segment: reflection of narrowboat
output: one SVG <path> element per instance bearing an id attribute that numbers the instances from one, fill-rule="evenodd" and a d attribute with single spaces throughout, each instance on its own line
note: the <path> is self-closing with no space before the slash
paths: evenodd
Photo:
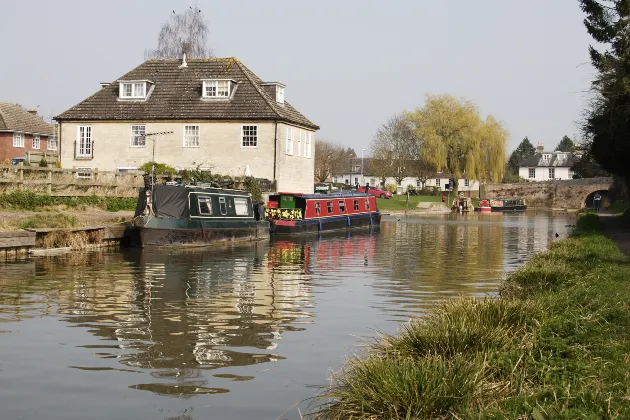
<path id="1" fill-rule="evenodd" d="M 270 223 L 271 232 L 277 234 L 288 234 L 363 227 L 370 227 L 380 225 L 381 214 L 376 205 L 376 197 L 364 193 L 348 192 L 327 194 L 313 194 L 279 193 L 270 196 L 265 213 Z"/>
<path id="2" fill-rule="evenodd" d="M 524 199 L 516 198 L 496 198 L 492 199 L 486 199 L 480 200 L 478 209 L 483 212 L 495 212 L 518 211 L 523 211 L 527 210 L 527 206 Z"/>
<path id="3" fill-rule="evenodd" d="M 255 213 L 250 194 L 244 191 L 202 187 L 198 186 L 157 185 L 152 188 L 145 188 L 140 193 L 133 224 L 139 231 L 139 246 L 169 246 L 178 245 L 201 246 L 213 243 L 264 239 L 269 237 L 269 223 Z"/>

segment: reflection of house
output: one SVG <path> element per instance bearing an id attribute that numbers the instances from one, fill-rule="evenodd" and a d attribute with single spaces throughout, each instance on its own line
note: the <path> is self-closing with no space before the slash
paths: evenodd
<path id="1" fill-rule="evenodd" d="M 574 155 L 570 152 L 544 152 L 543 146 L 538 146 L 537 153 L 522 162 L 519 166 L 519 177 L 529 180 L 534 181 L 563 180 L 573 178 L 573 172 L 571 169 L 575 162 Z"/>
<path id="2" fill-rule="evenodd" d="M 104 83 L 102 88 L 93 95 L 55 118 L 60 123 L 61 159 L 63 167 L 71 167 L 118 171 L 134 169 L 151 160 L 155 143 L 155 160 L 180 169 L 203 168 L 225 175 L 245 175 L 248 167 L 252 176 L 277 181 L 277 189 L 299 192 L 313 192 L 315 131 L 320 128 L 285 101 L 285 85 L 275 82 L 264 82 L 243 64 L 234 58 L 194 59 L 186 60 L 185 56 L 180 59 L 158 59 L 148 60 L 110 84 Z"/>
<path id="3" fill-rule="evenodd" d="M 392 176 L 386 176 L 383 184 L 383 179 L 375 174 L 376 171 L 371 169 L 370 166 L 373 162 L 373 158 L 354 158 L 347 174 L 333 176 L 333 182 L 344 183 L 348 185 L 364 185 L 368 183 L 372 186 L 378 186 L 397 185 L 396 179 Z M 451 175 L 446 173 L 438 172 L 427 178 L 424 184 L 425 187 L 437 187 L 442 191 L 446 191 L 446 186 L 450 181 Z M 479 191 L 479 182 L 474 180 L 464 179 L 458 179 L 458 191 Z M 417 177 L 405 177 L 400 184 L 404 190 L 410 187 L 418 189 L 424 187 L 421 179 Z"/>
<path id="4" fill-rule="evenodd" d="M 27 110 L 18 105 L 9 103 L 4 103 L 0 102 L 0 162 L 6 159 L 11 159 L 19 157 L 25 157 L 27 151 L 43 152 L 50 151 L 56 152 L 57 148 L 57 143 L 54 134 L 52 125 L 45 122 L 42 118 L 38 116 L 36 110 Z"/>

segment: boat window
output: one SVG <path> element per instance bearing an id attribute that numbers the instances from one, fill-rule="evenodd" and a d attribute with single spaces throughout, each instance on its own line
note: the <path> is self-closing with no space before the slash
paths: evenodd
<path id="1" fill-rule="evenodd" d="M 342 213 L 346 212 L 345 211 L 345 202 L 344 200 L 340 200 L 338 203 L 339 207 L 339 211 Z"/>
<path id="2" fill-rule="evenodd" d="M 198 197 L 199 214 L 203 216 L 212 215 L 212 209 L 211 198 L 209 197 Z"/>
<path id="3" fill-rule="evenodd" d="M 219 197 L 219 205 L 220 211 L 222 215 L 226 215 L 227 214 L 226 199 L 225 197 Z"/>
<path id="4" fill-rule="evenodd" d="M 248 202 L 247 198 L 239 198 L 235 197 L 234 200 L 234 204 L 235 212 L 237 216 L 248 216 L 249 214 L 249 209 Z"/>
<path id="5" fill-rule="evenodd" d="M 319 200 L 318 202 L 315 202 L 315 211 L 316 215 L 320 215 L 321 213 L 321 208 Z"/>
<path id="6" fill-rule="evenodd" d="M 370 206 L 369 199 L 366 198 L 365 201 L 365 206 L 366 210 L 370 210 Z"/>
<path id="7" fill-rule="evenodd" d="M 354 201 L 353 205 L 354 204 L 353 208 L 354 206 L 354 211 L 358 211 L 359 209 L 359 202 L 358 200 L 354 200 Z"/>
<path id="8" fill-rule="evenodd" d="M 333 213 L 334 209 L 334 206 L 332 201 L 327 201 L 327 209 L 328 213 Z"/>

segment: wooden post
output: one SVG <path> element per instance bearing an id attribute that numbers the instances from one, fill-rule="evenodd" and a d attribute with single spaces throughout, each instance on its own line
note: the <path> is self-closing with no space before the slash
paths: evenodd
<path id="1" fill-rule="evenodd" d="M 19 162 L 18 166 L 19 168 L 19 172 L 18 170 L 19 177 L 18 190 L 23 190 L 24 171 L 23 166 L 24 168 L 24 166 L 23 162 Z"/>
<path id="2" fill-rule="evenodd" d="M 48 168 L 47 175 L 47 194 L 49 194 L 49 196 L 52 192 L 52 169 L 50 168 Z"/>
<path id="3" fill-rule="evenodd" d="M 113 187 L 114 195 L 117 196 L 118 196 L 118 179 L 119 173 L 117 172 L 114 173 Z"/>

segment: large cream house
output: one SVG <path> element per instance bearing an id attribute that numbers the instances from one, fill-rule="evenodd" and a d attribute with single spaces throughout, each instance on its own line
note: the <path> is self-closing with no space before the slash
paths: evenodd
<path id="1" fill-rule="evenodd" d="M 158 59 L 148 60 L 113 83 L 103 83 L 100 90 L 74 107 L 55 117 L 60 127 L 60 155 L 62 166 L 110 171 L 129 171 L 153 160 L 182 169 L 203 168 L 219 174 L 234 175 L 250 174 L 255 177 L 276 181 L 278 191 L 313 192 L 315 133 L 318 127 L 285 101 L 285 85 L 275 82 L 264 82 L 235 58 L 179 59 Z"/>

